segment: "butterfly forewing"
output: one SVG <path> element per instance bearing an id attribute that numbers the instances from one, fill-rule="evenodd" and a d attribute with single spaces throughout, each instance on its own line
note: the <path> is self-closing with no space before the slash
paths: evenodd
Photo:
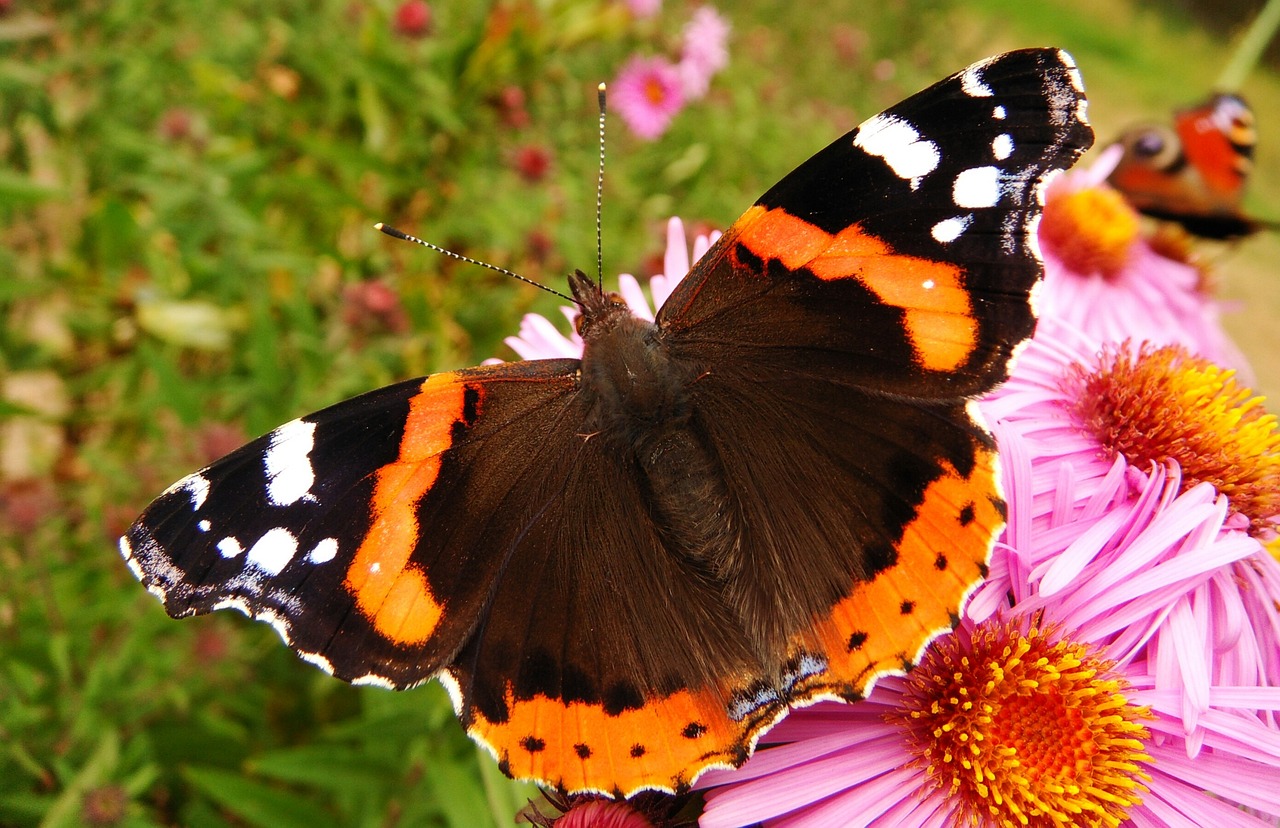
<path id="1" fill-rule="evenodd" d="M 764 195 L 695 267 L 651 323 L 636 319 L 582 276 L 570 281 L 583 312 L 584 359 L 516 363 L 442 374 L 393 386 L 288 424 L 172 487 L 145 511 L 121 542 L 131 568 L 176 617 L 231 606 L 272 622 L 299 653 L 345 679 L 403 688 L 437 674 L 449 688 L 462 723 L 512 774 L 573 791 L 679 790 L 708 768 L 740 765 L 765 729 L 793 706 L 824 697 L 856 699 L 878 675 L 907 668 L 931 637 L 951 626 L 968 591 L 979 581 L 1002 515 L 993 442 L 972 413 L 971 401 L 1007 376 L 1009 359 L 1034 326 L 1030 295 L 1041 273 L 1032 237 L 1044 175 L 1070 165 L 1090 141 L 1078 79 L 1066 54 L 1038 48 L 991 58 L 908 99 L 820 152 Z"/>

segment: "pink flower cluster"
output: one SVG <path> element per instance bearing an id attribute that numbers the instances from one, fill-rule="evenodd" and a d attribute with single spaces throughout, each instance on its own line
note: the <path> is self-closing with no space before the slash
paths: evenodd
<path id="1" fill-rule="evenodd" d="M 697 8 L 683 30 L 679 58 L 675 62 L 663 56 L 634 56 L 629 59 L 610 88 L 611 102 L 631 131 L 643 139 L 652 140 L 663 134 L 679 111 L 688 103 L 707 95 L 712 78 L 728 64 L 727 42 L 730 26 L 711 5 Z M 635 16 L 646 16 L 657 11 L 647 3 L 631 3 Z"/>

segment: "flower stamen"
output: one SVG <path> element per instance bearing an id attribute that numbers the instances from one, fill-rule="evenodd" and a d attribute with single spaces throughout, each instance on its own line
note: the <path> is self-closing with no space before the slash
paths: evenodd
<path id="1" fill-rule="evenodd" d="M 956 805 L 956 824 L 1015 826 L 1118 826 L 1141 800 L 1147 778 L 1139 763 L 1152 761 L 1143 748 L 1148 732 L 1138 721 L 1150 717 L 1150 712 L 1127 701 L 1128 684 L 1085 644 L 1073 642 L 1052 627 L 1023 629 L 1023 620 L 983 623 L 967 638 L 958 633 L 938 639 L 909 678 L 902 708 L 891 716 L 907 732 L 911 750 L 926 768 L 926 775 L 934 788 L 946 790 Z"/>
<path id="2" fill-rule="evenodd" d="M 1136 356 L 1127 344 L 1101 354 L 1095 367 L 1076 365 L 1066 374 L 1064 391 L 1075 401 L 1075 414 L 1081 424 L 1099 440 L 1110 456 L 1123 455 L 1130 465 L 1144 470 L 1174 460 L 1182 471 L 1184 491 L 1206 481 L 1227 497 L 1232 510 L 1247 518 L 1256 534 L 1271 531 L 1280 512 L 1280 429 L 1275 416 L 1264 411 L 1263 399 L 1235 380 L 1234 371 L 1220 367 L 1177 346 L 1140 348 Z"/>

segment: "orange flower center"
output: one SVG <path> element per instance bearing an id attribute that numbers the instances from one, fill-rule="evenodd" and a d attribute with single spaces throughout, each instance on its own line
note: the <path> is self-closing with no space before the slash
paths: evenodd
<path id="1" fill-rule="evenodd" d="M 656 77 L 648 77 L 644 83 L 644 93 L 646 98 L 651 104 L 656 105 L 661 104 L 666 98 L 666 91 L 664 86 Z"/>
<path id="2" fill-rule="evenodd" d="M 1050 197 L 1046 202 L 1039 229 L 1039 239 L 1044 246 L 1062 261 L 1067 268 L 1082 275 L 1099 274 L 1109 279 L 1119 273 L 1128 261 L 1131 248 L 1139 233 L 1139 218 L 1120 194 L 1110 188 L 1092 187 Z"/>
<path id="3" fill-rule="evenodd" d="M 909 748 L 925 766 L 930 784 L 955 804 L 955 824 L 992 824 L 1000 826 L 1118 826 L 1141 800 L 1145 775 L 1138 763 L 1152 761 L 1143 749 L 1148 733 L 1138 721 L 1151 715 L 1127 700 L 1128 685 L 1112 669 L 1113 665 L 1092 654 L 1089 646 L 1058 637 L 1056 629 L 1033 626 L 1025 632 L 1021 621 L 983 623 L 968 639 L 956 633 L 937 640 L 910 676 L 904 706 L 895 717 L 908 734 Z"/>
<path id="4" fill-rule="evenodd" d="M 1220 367 L 1177 346 L 1144 347 L 1134 356 L 1127 342 L 1117 350 L 1103 352 L 1094 368 L 1076 365 L 1067 374 L 1064 391 L 1075 401 L 1075 413 L 1085 428 L 1095 435 L 1112 457 L 1121 453 L 1130 465 L 1144 470 L 1174 459 L 1182 470 L 1184 490 L 1206 481 L 1228 497 L 1232 510 L 1248 518 L 1255 532 L 1268 530 L 1280 512 L 1280 433 L 1275 416 L 1268 414 L 1249 388 L 1236 383 L 1234 371 Z"/>

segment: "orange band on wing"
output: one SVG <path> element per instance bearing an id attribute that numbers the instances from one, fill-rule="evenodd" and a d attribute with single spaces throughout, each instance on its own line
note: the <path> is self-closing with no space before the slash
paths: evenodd
<path id="1" fill-rule="evenodd" d="M 828 670 L 798 694 L 809 697 L 827 692 L 863 694 L 870 676 L 902 671 L 904 663 L 916 658 L 924 642 L 950 628 L 964 597 L 983 578 L 992 543 L 1005 521 L 996 503 L 995 454 L 981 449 L 974 470 L 967 479 L 953 470 L 928 486 L 916 518 L 905 529 L 895 566 L 878 574 L 871 582 L 856 585 L 852 595 L 838 603 L 817 629 L 818 645 L 828 660 Z"/>
<path id="2" fill-rule="evenodd" d="M 969 295 L 963 284 L 964 270 L 954 264 L 894 253 L 888 244 L 853 224 L 834 235 L 782 209 L 753 206 L 734 224 L 738 242 L 763 259 L 777 259 L 790 270 L 805 268 L 822 280 L 857 279 L 883 303 L 903 309 L 909 338 L 922 368 L 947 372 L 963 366 L 977 345 L 978 329 Z"/>
<path id="3" fill-rule="evenodd" d="M 513 778 L 543 780 L 570 792 L 592 790 L 629 795 L 644 788 L 674 790 L 689 783 L 704 768 L 740 764 L 746 757 L 745 746 L 750 737 L 748 729 L 762 730 L 769 722 L 733 722 L 726 713 L 725 694 L 707 690 L 697 692 L 681 691 L 660 699 L 646 699 L 643 707 L 609 715 L 600 704 L 561 701 L 540 696 L 517 702 L 508 688 L 509 719 L 503 723 L 490 722 L 477 712 L 468 734 L 489 746 L 506 764 L 506 770 Z"/>
<path id="4" fill-rule="evenodd" d="M 345 587 L 354 596 L 357 606 L 381 634 L 401 645 L 418 644 L 427 641 L 439 622 L 443 607 L 435 598 L 422 571 L 408 563 L 420 537 L 415 508 L 435 482 L 440 468 L 441 456 L 452 444 L 452 427 L 463 415 L 465 386 L 453 373 L 433 375 L 424 381 L 419 393 L 412 398 L 397 460 L 378 470 L 372 501 L 372 523 L 346 574 Z"/>

